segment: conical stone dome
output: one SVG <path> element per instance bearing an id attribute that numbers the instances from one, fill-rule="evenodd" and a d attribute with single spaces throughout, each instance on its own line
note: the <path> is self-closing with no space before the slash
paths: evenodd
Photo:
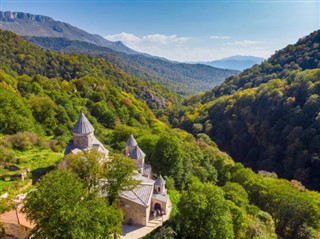
<path id="1" fill-rule="evenodd" d="M 162 187 L 165 185 L 165 181 L 161 175 L 160 173 L 160 175 L 155 181 L 155 185 Z"/>
<path id="2" fill-rule="evenodd" d="M 126 146 L 130 147 L 134 147 L 138 145 L 133 135 L 131 134 L 127 141 Z"/>
<path id="3" fill-rule="evenodd" d="M 94 132 L 94 128 L 93 127 L 89 121 L 83 113 L 82 111 L 80 115 L 80 116 L 73 129 L 72 132 L 76 134 L 88 134 Z"/>
<path id="4" fill-rule="evenodd" d="M 129 156 L 133 159 L 140 160 L 144 159 L 146 155 L 145 154 L 139 147 L 140 146 L 136 146 L 130 153 Z"/>

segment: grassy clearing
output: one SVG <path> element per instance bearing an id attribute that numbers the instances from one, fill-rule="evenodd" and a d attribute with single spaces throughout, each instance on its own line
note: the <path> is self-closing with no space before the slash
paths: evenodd
<path id="1" fill-rule="evenodd" d="M 49 149 L 44 149 L 37 147 L 33 147 L 32 149 L 25 151 L 15 151 L 17 159 L 17 163 L 13 165 L 17 167 L 17 170 L 10 170 L 0 166 L 0 175 L 2 179 L 0 182 L 0 195 L 8 191 L 11 197 L 12 196 L 20 191 L 19 190 L 36 178 L 40 176 L 44 173 L 49 169 L 57 164 L 63 157 L 63 153 L 58 153 L 53 151 Z M 30 171 L 28 174 L 29 179 L 27 179 L 23 182 L 15 177 L 25 170 L 26 168 Z"/>
<path id="2" fill-rule="evenodd" d="M 19 162 L 18 166 L 22 168 L 30 168 L 30 170 L 33 170 L 41 168 L 45 168 L 56 165 L 56 163 L 60 161 L 63 157 L 63 154 L 54 152 L 49 149 L 46 149 L 34 148 L 28 151 L 18 151 L 17 153 L 17 157 Z"/>

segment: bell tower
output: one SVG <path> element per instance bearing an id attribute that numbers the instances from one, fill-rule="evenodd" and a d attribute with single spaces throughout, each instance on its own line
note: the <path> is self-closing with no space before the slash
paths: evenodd
<path id="1" fill-rule="evenodd" d="M 94 133 L 94 129 L 90 122 L 89 121 L 83 113 L 84 112 L 81 112 L 80 116 L 74 127 L 72 131 L 73 135 L 73 144 L 75 147 L 80 149 L 91 148 L 93 144 Z"/>

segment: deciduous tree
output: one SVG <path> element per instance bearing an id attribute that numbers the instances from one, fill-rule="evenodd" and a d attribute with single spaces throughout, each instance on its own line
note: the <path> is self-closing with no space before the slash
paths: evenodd
<path id="1" fill-rule="evenodd" d="M 35 238 L 69 239 L 108 238 L 114 233 L 120 233 L 121 229 L 121 212 L 113 206 L 109 206 L 102 197 L 95 193 L 89 193 L 86 188 L 81 182 L 75 174 L 67 170 L 55 170 L 44 176 L 37 185 L 36 189 L 30 192 L 27 196 L 23 210 L 27 215 L 28 219 L 33 221 L 36 225 L 33 231 Z"/>

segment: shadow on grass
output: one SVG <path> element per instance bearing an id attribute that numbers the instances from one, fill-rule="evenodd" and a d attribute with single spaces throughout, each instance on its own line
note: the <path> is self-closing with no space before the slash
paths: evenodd
<path id="1" fill-rule="evenodd" d="M 43 168 L 39 168 L 31 171 L 32 177 L 32 183 L 33 185 L 44 175 L 54 169 L 56 168 L 54 166 L 50 166 L 50 167 Z"/>

